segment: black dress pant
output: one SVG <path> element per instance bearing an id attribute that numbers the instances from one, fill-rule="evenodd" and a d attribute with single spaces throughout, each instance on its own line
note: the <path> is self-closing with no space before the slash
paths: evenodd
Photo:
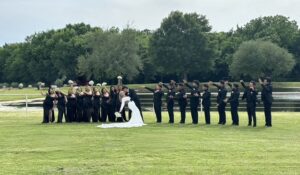
<path id="1" fill-rule="evenodd" d="M 157 123 L 161 123 L 162 121 L 161 107 L 162 103 L 154 103 L 154 110 L 156 115 Z"/>
<path id="2" fill-rule="evenodd" d="M 205 120 L 206 124 L 210 124 L 210 106 L 204 106 L 203 110 L 204 109 L 205 116 Z"/>
<path id="3" fill-rule="evenodd" d="M 253 122 L 253 126 L 256 126 L 256 122 L 257 124 L 256 119 L 256 106 L 250 105 L 248 106 L 247 107 L 247 111 L 249 111 L 248 121 L 248 125 L 251 126 L 252 124 L 252 120 Z"/>
<path id="4" fill-rule="evenodd" d="M 58 112 L 58 118 L 57 123 L 62 123 L 63 117 L 65 118 L 65 122 L 66 120 L 66 110 L 65 106 L 57 106 Z"/>
<path id="5" fill-rule="evenodd" d="M 181 117 L 180 123 L 185 123 L 186 115 L 186 105 L 181 105 L 183 104 L 179 105 L 180 109 Z"/>
<path id="6" fill-rule="evenodd" d="M 124 108 L 121 112 L 121 115 L 124 121 L 128 121 L 126 118 L 126 112 Z"/>
<path id="7" fill-rule="evenodd" d="M 231 106 L 231 110 L 232 124 L 235 125 L 239 125 L 239 121 L 238 110 L 238 105 L 234 104 L 232 105 Z"/>
<path id="8" fill-rule="evenodd" d="M 174 123 L 174 101 L 169 101 L 167 105 L 167 107 L 169 118 L 169 123 Z"/>
<path id="9" fill-rule="evenodd" d="M 193 104 L 189 107 L 191 108 L 191 112 L 192 120 L 193 124 L 198 124 L 198 105 L 194 104 Z"/>
<path id="10" fill-rule="evenodd" d="M 266 103 L 264 103 L 264 108 L 265 120 L 266 124 L 264 125 L 268 126 L 272 126 L 272 122 L 271 109 L 272 104 Z"/>
<path id="11" fill-rule="evenodd" d="M 219 120 L 219 124 L 221 124 L 225 125 L 226 123 L 226 113 L 225 112 L 226 104 L 222 104 L 224 103 L 218 105 Z"/>

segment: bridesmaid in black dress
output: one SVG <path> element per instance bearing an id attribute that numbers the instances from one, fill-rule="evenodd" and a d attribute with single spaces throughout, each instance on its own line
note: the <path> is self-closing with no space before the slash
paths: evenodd
<path id="1" fill-rule="evenodd" d="M 100 109 L 101 101 L 100 103 L 101 95 L 99 91 L 100 90 L 94 87 L 93 90 L 93 113 L 92 120 L 93 122 L 97 122 L 100 121 Z"/>
<path id="2" fill-rule="evenodd" d="M 67 100 L 66 96 L 62 91 L 58 90 L 56 90 L 57 99 L 57 103 L 58 115 L 57 123 L 62 123 L 63 118 L 65 118 L 65 122 L 67 118 L 66 117 L 66 104 Z"/>
<path id="3" fill-rule="evenodd" d="M 111 86 L 110 88 L 110 92 L 111 106 L 110 104 L 111 109 L 110 107 L 111 120 L 114 121 L 116 120 L 115 112 L 118 112 L 120 108 L 117 108 L 118 95 L 117 88 L 113 86 Z"/>
<path id="4" fill-rule="evenodd" d="M 111 115 L 111 100 L 109 92 L 106 88 L 103 88 L 102 91 L 101 108 L 101 112 L 102 122 L 106 122 L 107 118 L 107 116 L 110 122 L 113 122 Z"/>
<path id="5" fill-rule="evenodd" d="M 54 103 L 54 99 L 55 101 L 57 97 L 54 90 L 50 88 L 48 90 L 48 93 L 44 94 L 41 91 L 42 95 L 46 96 L 44 101 L 43 104 L 43 110 L 44 112 L 43 119 L 42 123 L 50 123 L 54 122 L 55 118 L 54 120 L 54 109 L 53 111 Z"/>
<path id="6" fill-rule="evenodd" d="M 93 110 L 93 94 L 90 86 L 86 86 L 85 89 L 85 91 L 83 97 L 83 116 L 85 117 L 83 117 L 85 122 L 90 122 L 92 116 Z"/>
<path id="7" fill-rule="evenodd" d="M 76 118 L 77 122 L 82 122 L 84 121 L 83 114 L 83 97 L 84 93 L 83 93 L 81 88 L 80 87 L 77 89 L 76 96 Z"/>
<path id="8" fill-rule="evenodd" d="M 67 97 L 67 115 L 66 122 L 70 123 L 71 122 L 75 122 L 76 120 L 76 96 L 73 88 L 72 88 L 70 89 L 69 89 Z"/>

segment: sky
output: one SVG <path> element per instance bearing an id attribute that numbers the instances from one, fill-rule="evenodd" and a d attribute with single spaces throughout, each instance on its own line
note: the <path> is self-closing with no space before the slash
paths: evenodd
<path id="1" fill-rule="evenodd" d="M 0 47 L 6 43 L 12 43 L 24 41 L 26 37 L 37 32 L 46 31 L 52 29 L 62 28 L 67 24 L 71 24 L 83 22 L 90 25 L 105 28 L 109 28 L 113 26 L 123 28 L 128 25 L 138 29 L 147 29 L 154 30 L 158 28 L 163 18 L 167 17 L 170 12 L 177 10 L 184 12 L 194 12 L 207 16 L 214 31 L 228 31 L 235 28 L 238 24 L 240 26 L 244 25 L 252 19 L 263 16 L 276 15 L 278 14 L 290 17 L 291 20 L 296 20 L 300 25 L 300 0 L 0 0 Z"/>

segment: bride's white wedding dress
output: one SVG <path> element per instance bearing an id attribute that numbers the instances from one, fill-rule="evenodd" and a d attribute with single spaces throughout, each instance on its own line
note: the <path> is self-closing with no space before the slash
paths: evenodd
<path id="1" fill-rule="evenodd" d="M 120 111 L 122 111 L 125 106 L 125 105 L 128 101 L 128 108 L 132 111 L 132 115 L 130 120 L 127 122 L 122 123 L 118 123 L 102 124 L 97 126 L 97 127 L 106 128 L 125 128 L 136 127 L 140 127 L 144 125 L 146 125 L 143 121 L 139 110 L 136 105 L 133 101 L 131 101 L 130 97 L 126 96 L 127 97 L 123 97 L 122 100 Z"/>

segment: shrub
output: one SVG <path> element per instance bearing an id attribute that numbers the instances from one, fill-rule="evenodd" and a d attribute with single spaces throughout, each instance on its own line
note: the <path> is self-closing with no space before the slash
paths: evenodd
<path id="1" fill-rule="evenodd" d="M 16 82 L 12 82 L 10 86 L 13 88 L 18 88 L 19 83 Z"/>

